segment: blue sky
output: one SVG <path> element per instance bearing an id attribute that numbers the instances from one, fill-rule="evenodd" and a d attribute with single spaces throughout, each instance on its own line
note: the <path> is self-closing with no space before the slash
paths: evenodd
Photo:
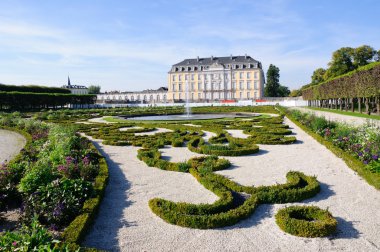
<path id="1" fill-rule="evenodd" d="M 366 43 L 380 50 L 380 22 L 379 16 L 380 0 L 363 0 L 359 1 L 343 0 L 330 1 L 326 0 L 313 1 L 299 0 L 268 0 L 264 1 L 246 0 L 150 0 L 131 1 L 101 0 L 62 0 L 58 1 L 38 0 L 0 0 L 0 83 L 15 84 L 39 84 L 57 86 L 65 84 L 69 73 L 73 84 L 101 85 L 103 91 L 112 90 L 131 91 L 167 86 L 167 73 L 172 65 L 186 58 L 237 55 L 247 54 L 262 62 L 265 72 L 270 63 L 280 67 L 280 82 L 293 89 L 309 82 L 313 70 L 319 67 L 326 67 L 333 51 L 344 46 L 356 47 Z"/>

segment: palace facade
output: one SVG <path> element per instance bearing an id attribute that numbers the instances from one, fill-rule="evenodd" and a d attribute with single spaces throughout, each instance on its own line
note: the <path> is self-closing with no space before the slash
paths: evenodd
<path id="1" fill-rule="evenodd" d="M 168 91 L 166 87 L 160 87 L 159 89 L 155 90 L 150 89 L 141 91 L 131 92 L 124 92 L 114 91 L 102 93 L 97 95 L 97 103 L 116 103 L 120 104 L 127 103 L 168 103 L 167 96 L 167 91 Z"/>
<path id="2" fill-rule="evenodd" d="M 231 56 L 227 57 L 218 57 L 186 59 L 172 66 L 168 74 L 168 100 L 172 102 L 178 102 L 188 100 L 192 102 L 202 102 L 232 100 L 247 100 L 260 99 L 263 97 L 264 83 L 265 81 L 261 63 L 249 56 Z"/>

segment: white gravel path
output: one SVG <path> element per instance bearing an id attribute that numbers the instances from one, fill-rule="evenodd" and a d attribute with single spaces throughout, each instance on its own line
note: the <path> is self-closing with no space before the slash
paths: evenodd
<path id="1" fill-rule="evenodd" d="M 25 145 L 26 143 L 26 139 L 22 135 L 12 131 L 0 129 L 0 164 L 6 161 L 10 161 L 14 156 L 16 156 Z"/>
<path id="2" fill-rule="evenodd" d="M 115 251 L 314 251 L 380 251 L 380 192 L 369 185 L 345 165 L 345 163 L 289 121 L 286 120 L 295 133 L 299 143 L 290 145 L 260 145 L 260 153 L 242 157 L 228 157 L 234 166 L 230 169 L 217 172 L 245 185 L 269 185 L 286 182 L 285 175 L 289 170 L 302 171 L 309 175 L 316 175 L 321 184 L 321 191 L 316 197 L 297 204 L 310 204 L 329 209 L 339 222 L 337 235 L 329 238 L 302 238 L 289 235 L 280 230 L 275 222 L 274 214 L 286 205 L 260 205 L 252 216 L 231 227 L 209 230 L 190 229 L 168 224 L 151 212 L 148 206 L 149 199 L 160 197 L 174 201 L 197 202 L 213 202 L 217 197 L 205 189 L 189 174 L 166 171 L 148 167 L 136 157 L 137 148 L 129 146 L 100 146 L 102 152 L 106 155 L 110 168 L 110 181 L 95 224 L 85 240 L 84 245 Z M 172 161 L 182 161 L 198 154 L 189 152 L 186 148 L 164 148 L 164 155 L 172 155 Z"/>
<path id="3" fill-rule="evenodd" d="M 202 130 L 204 133 L 205 134 L 201 137 L 206 141 L 207 141 L 211 138 L 215 136 L 217 136 L 217 134 L 213 132 Z"/>
<path id="4" fill-rule="evenodd" d="M 135 133 L 135 135 L 154 135 L 158 133 L 163 133 L 170 132 L 174 131 L 169 129 L 163 128 L 156 128 L 155 130 L 147 132 L 143 132 Z"/>
<path id="5" fill-rule="evenodd" d="M 314 110 L 302 107 L 297 107 L 293 109 L 297 109 L 303 112 L 307 112 L 312 113 L 318 116 L 323 116 L 327 119 L 333 121 L 342 122 L 353 125 L 358 126 L 365 124 L 368 122 L 371 124 L 376 125 L 380 127 L 380 120 L 364 118 L 352 116 L 337 114 L 337 113 L 322 111 Z"/>
<path id="6" fill-rule="evenodd" d="M 109 122 L 103 119 L 107 117 L 104 116 L 104 117 L 96 118 L 89 119 L 88 122 L 93 123 L 103 123 L 108 124 L 117 123 L 115 122 Z"/>
<path id="7" fill-rule="evenodd" d="M 243 130 L 226 130 L 232 137 L 239 138 L 247 138 L 250 136 L 248 135 L 244 133 L 243 134 Z"/>

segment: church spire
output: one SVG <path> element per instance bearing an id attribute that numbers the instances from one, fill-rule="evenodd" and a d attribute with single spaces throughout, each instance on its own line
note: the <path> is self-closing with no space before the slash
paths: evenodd
<path id="1" fill-rule="evenodd" d="M 71 86 L 70 77 L 68 75 L 68 86 Z"/>

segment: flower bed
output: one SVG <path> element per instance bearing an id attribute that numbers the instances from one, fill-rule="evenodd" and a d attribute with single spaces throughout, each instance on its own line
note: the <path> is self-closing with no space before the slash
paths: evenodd
<path id="1" fill-rule="evenodd" d="M 368 183 L 379 189 L 380 189 L 380 133 L 379 129 L 370 125 L 365 125 L 358 127 L 348 125 L 329 121 L 322 117 L 318 117 L 312 114 L 306 113 L 302 113 L 297 110 L 288 111 L 280 108 L 288 117 L 292 121 L 304 130 L 318 141 L 323 144 L 339 157 L 343 158 L 347 165 L 352 169 L 358 172 L 359 175 L 365 178 Z"/>
<path id="2" fill-rule="evenodd" d="M 20 200 L 16 205 L 14 199 L 12 207 L 21 207 L 22 215 L 20 222 L 24 223 L 24 228 L 13 232 L 7 232 L 4 236 L 0 236 L 0 243 L 8 243 L 11 236 L 22 240 L 29 239 L 23 230 L 28 230 L 30 223 L 34 223 L 37 232 L 46 233 L 34 247 L 38 249 L 40 245 L 46 247 L 67 246 L 53 241 L 60 237 L 61 233 L 69 225 L 72 231 L 64 231 L 63 236 L 65 244 L 79 242 L 96 211 L 102 196 L 108 176 L 107 166 L 104 160 L 93 145 L 86 139 L 76 135 L 75 128 L 64 126 L 47 124 L 32 120 L 26 120 L 14 115 L 3 115 L 0 119 L 0 126 L 5 127 L 10 127 L 24 133 L 24 135 L 29 136 L 27 145 L 21 153 L 13 160 L 5 165 L 9 172 L 1 172 L 1 181 L 8 181 L 13 187 L 7 187 L 0 183 L 0 192 L 10 195 L 15 194 Z M 85 213 L 91 217 L 86 220 L 78 221 Z M 24 245 L 14 243 L 14 249 L 22 249 Z M 9 206 L 8 201 L 3 201 L 5 207 Z M 71 226 L 76 222 L 75 231 Z M 46 241 L 51 241 L 47 245 Z"/>

